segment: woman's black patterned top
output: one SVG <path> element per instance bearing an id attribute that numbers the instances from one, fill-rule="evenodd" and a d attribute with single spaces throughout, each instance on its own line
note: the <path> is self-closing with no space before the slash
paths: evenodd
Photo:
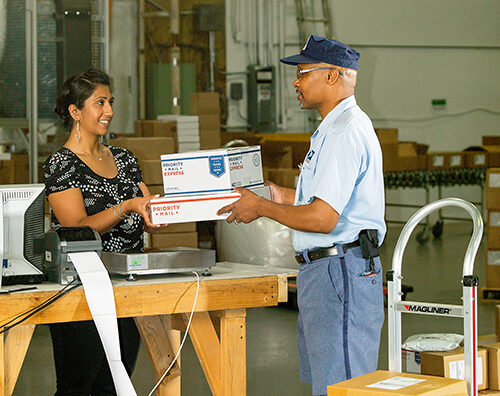
<path id="1" fill-rule="evenodd" d="M 142 173 L 139 167 L 137 160 L 130 151 L 118 147 L 108 146 L 113 156 L 118 169 L 117 177 L 111 178 L 102 177 L 93 171 L 74 153 L 63 145 L 58 151 L 48 158 L 44 166 L 44 180 L 46 188 L 46 195 L 72 188 L 81 189 L 87 214 L 91 216 L 113 206 L 125 200 L 143 195 L 138 184 L 142 182 Z M 121 221 L 102 236 L 103 251 L 120 252 L 131 251 L 139 252 L 143 251 L 144 220 L 138 213 L 131 213 L 133 221 L 131 225 L 127 219 Z M 57 218 L 52 214 L 52 227 L 59 224 Z"/>

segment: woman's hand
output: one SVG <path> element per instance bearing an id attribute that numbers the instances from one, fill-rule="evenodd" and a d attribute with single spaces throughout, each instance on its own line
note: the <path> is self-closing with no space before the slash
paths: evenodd
<path id="1" fill-rule="evenodd" d="M 128 200 L 122 202 L 122 209 L 127 216 L 132 212 L 137 213 L 143 217 L 145 222 L 145 227 L 152 228 L 156 228 L 156 226 L 152 224 L 151 220 L 150 207 L 149 203 L 151 199 L 155 198 L 155 196 L 150 196 L 146 197 L 140 197 L 132 198 Z"/>
<path id="2" fill-rule="evenodd" d="M 149 203 L 151 199 L 158 198 L 160 195 L 152 195 L 145 197 L 138 197 L 127 200 L 122 203 L 122 208 L 127 215 L 134 211 L 139 214 L 145 219 L 145 226 L 144 228 L 146 232 L 158 232 L 168 226 L 168 224 L 160 224 L 156 225 L 152 224 L 151 217 L 150 205 Z"/>

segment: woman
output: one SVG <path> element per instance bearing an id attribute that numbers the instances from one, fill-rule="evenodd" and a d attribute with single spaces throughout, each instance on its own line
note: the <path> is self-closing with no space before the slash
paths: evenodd
<path id="1" fill-rule="evenodd" d="M 151 224 L 148 206 L 151 195 L 147 187 L 142 181 L 142 174 L 135 157 L 126 149 L 103 145 L 99 140 L 107 134 L 113 115 L 113 98 L 111 94 L 109 76 L 100 71 L 91 69 L 66 80 L 56 103 L 56 112 L 64 122 L 65 129 L 71 132 L 65 144 L 47 160 L 44 166 L 44 176 L 47 196 L 52 209 L 52 226 L 89 226 L 101 234 L 103 250 L 116 252 L 131 251 L 143 251 L 143 233 L 145 229 L 151 232 L 158 228 Z M 57 380 L 57 395 L 116 395 L 110 371 L 100 339 L 93 321 L 50 324 Z M 140 340 L 137 329 L 132 318 L 118 319 L 122 359 L 128 374 L 132 373 L 137 356 Z"/>

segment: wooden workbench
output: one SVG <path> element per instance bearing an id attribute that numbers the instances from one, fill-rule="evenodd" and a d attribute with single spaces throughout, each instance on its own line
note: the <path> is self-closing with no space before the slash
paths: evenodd
<path id="1" fill-rule="evenodd" d="M 189 333 L 212 393 L 217 396 L 246 395 L 246 308 L 274 306 L 287 300 L 287 278 L 296 274 L 296 270 L 224 262 L 217 264 L 212 270 L 212 276 L 207 277 L 201 276 L 199 295 Z M 170 364 L 180 344 L 180 331 L 184 331 L 193 305 L 197 285 L 195 276 L 189 273 L 142 277 L 133 283 L 113 276 L 112 280 L 118 317 L 134 317 L 158 379 Z M 36 325 L 41 324 L 87 320 L 92 319 L 82 287 L 72 291 L 22 324 L 0 335 L 0 396 L 12 394 Z M 46 300 L 63 287 L 53 283 L 37 284 L 37 290 L 0 295 L 0 323 L 4 324 L 8 320 Z M 157 395 L 180 395 L 180 365 L 176 363 L 157 390 Z"/>

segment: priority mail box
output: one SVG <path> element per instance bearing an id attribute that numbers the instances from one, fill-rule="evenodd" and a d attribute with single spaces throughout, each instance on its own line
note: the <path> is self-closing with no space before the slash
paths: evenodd
<path id="1" fill-rule="evenodd" d="M 229 212 L 220 216 L 216 214 L 219 209 L 236 201 L 242 196 L 238 192 L 232 191 L 223 193 L 173 196 L 167 196 L 160 198 L 152 199 L 150 202 L 152 224 L 169 224 L 198 221 L 219 220 L 225 219 L 229 216 Z M 271 191 L 269 186 L 260 186 L 250 189 L 250 190 L 257 195 L 266 199 L 271 200 Z"/>
<path id="2" fill-rule="evenodd" d="M 152 199 L 150 203 L 152 224 L 165 224 L 185 222 L 199 221 L 218 220 L 227 218 L 229 214 L 218 216 L 217 211 L 223 207 L 232 203 L 239 199 L 241 194 L 234 192 L 199 195 L 167 196 L 162 198 Z"/>
<path id="3" fill-rule="evenodd" d="M 191 194 L 209 194 L 229 192 L 236 187 L 250 187 L 262 185 L 263 181 L 262 163 L 260 146 L 251 146 L 249 147 L 242 147 L 199 151 L 166 155 L 161 156 L 162 171 L 165 196 L 171 196 Z"/>

